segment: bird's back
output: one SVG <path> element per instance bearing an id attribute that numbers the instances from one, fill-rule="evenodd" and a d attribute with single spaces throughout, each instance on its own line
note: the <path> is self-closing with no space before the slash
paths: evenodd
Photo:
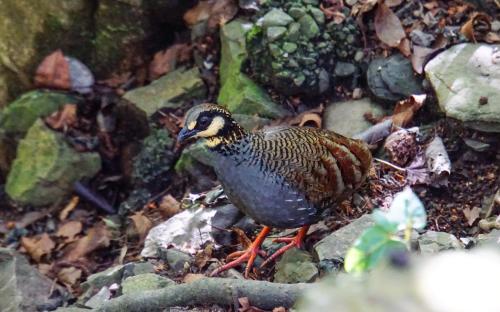
<path id="1" fill-rule="evenodd" d="M 226 157 L 219 162 L 216 170 L 231 200 L 248 214 L 258 220 L 273 220 L 274 226 L 293 227 L 315 222 L 323 210 L 348 194 L 362 183 L 369 169 L 371 162 L 371 153 L 363 142 L 347 138 L 327 130 L 301 127 L 280 127 L 267 129 L 249 134 L 228 148 Z"/>

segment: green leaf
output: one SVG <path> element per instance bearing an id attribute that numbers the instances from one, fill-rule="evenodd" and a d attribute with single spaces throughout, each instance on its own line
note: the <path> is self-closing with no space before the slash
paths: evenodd
<path id="1" fill-rule="evenodd" d="M 357 239 L 353 245 L 348 251 L 345 258 L 344 265 L 345 272 L 362 272 L 370 269 L 376 266 L 381 260 L 385 258 L 390 251 L 398 249 L 406 249 L 406 245 L 398 238 L 381 226 L 376 225 L 364 231 L 362 235 Z"/>
<path id="2" fill-rule="evenodd" d="M 423 229 L 426 224 L 426 212 L 424 207 L 418 196 L 414 193 L 410 187 L 406 187 L 403 191 L 396 194 L 387 213 L 382 212 L 378 210 L 374 213 L 375 222 L 381 226 L 390 228 L 391 224 L 396 226 L 397 230 L 407 230 L 408 228 Z"/>

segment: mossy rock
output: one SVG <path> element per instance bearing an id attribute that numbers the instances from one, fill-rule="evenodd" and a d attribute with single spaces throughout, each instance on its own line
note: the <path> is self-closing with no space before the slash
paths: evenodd
<path id="1" fill-rule="evenodd" d="M 47 117 L 57 110 L 65 104 L 73 103 L 76 104 L 79 100 L 75 97 L 67 94 L 51 91 L 42 91 L 38 90 L 26 93 L 0 111 L 0 129 L 3 129 L 6 133 L 15 134 L 23 134 L 30 128 L 37 119 Z"/>
<path id="2" fill-rule="evenodd" d="M 65 140 L 63 134 L 50 130 L 39 118 L 28 131 L 25 138 L 20 141 L 14 162 L 7 178 L 6 193 L 14 200 L 22 204 L 37 206 L 52 204 L 72 192 L 73 183 L 85 177 L 93 177 L 101 168 L 100 156 L 96 153 L 80 153 L 71 148 Z"/>

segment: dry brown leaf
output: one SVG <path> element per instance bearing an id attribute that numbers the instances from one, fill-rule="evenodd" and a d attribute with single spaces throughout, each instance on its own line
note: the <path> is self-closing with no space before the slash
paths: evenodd
<path id="1" fill-rule="evenodd" d="M 81 238 L 67 247 L 65 253 L 64 260 L 70 262 L 75 261 L 100 248 L 108 247 L 110 244 L 111 234 L 103 223 L 98 223 L 98 224 L 89 230 L 88 229 L 87 235 Z"/>
<path id="2" fill-rule="evenodd" d="M 77 123 L 77 104 L 65 104 L 60 110 L 45 118 L 45 122 L 53 129 L 58 130 L 62 129 L 66 129 L 73 126 Z"/>
<path id="3" fill-rule="evenodd" d="M 153 225 L 151 221 L 145 216 L 144 216 L 143 212 L 138 212 L 133 215 L 129 217 L 133 222 L 135 227 L 136 232 L 140 239 L 140 241 L 143 241 L 151 228 L 152 228 Z"/>
<path id="4" fill-rule="evenodd" d="M 405 38 L 402 39 L 398 47 L 399 51 L 406 57 L 410 57 L 411 55 L 411 43 L 409 39 L 405 37 Z"/>
<path id="5" fill-rule="evenodd" d="M 15 223 L 14 227 L 16 227 L 20 229 L 24 228 L 34 223 L 48 215 L 50 213 L 46 210 L 37 210 L 39 211 L 34 211 L 24 214 L 21 220 Z"/>
<path id="6" fill-rule="evenodd" d="M 69 214 L 70 213 L 75 209 L 79 202 L 79 197 L 77 196 L 73 196 L 70 201 L 59 214 L 59 220 L 62 221 L 66 220 Z"/>
<path id="7" fill-rule="evenodd" d="M 59 89 L 69 90 L 71 87 L 71 81 L 70 74 L 69 65 L 63 54 L 61 50 L 57 50 L 45 58 L 38 67 L 36 71 L 35 78 L 35 85 L 38 87 L 45 87 Z"/>
<path id="8" fill-rule="evenodd" d="M 469 207 L 467 207 L 463 209 L 464 216 L 466 217 L 469 226 L 472 226 L 477 219 L 479 219 L 480 211 L 481 210 L 477 207 L 473 207 L 471 210 Z"/>
<path id="9" fill-rule="evenodd" d="M 470 41 L 475 43 L 478 41 L 483 40 L 486 35 L 491 29 L 491 22 L 490 18 L 487 14 L 479 12 L 474 12 L 471 16 L 467 22 L 461 27 L 460 32 Z"/>
<path id="10" fill-rule="evenodd" d="M 242 249 L 247 249 L 250 245 L 251 247 L 252 242 L 245 233 L 242 229 L 236 228 L 232 228 L 233 232 L 236 234 L 238 243 L 242 246 Z"/>
<path id="11" fill-rule="evenodd" d="M 319 105 L 319 106 L 312 109 L 306 111 L 289 120 L 287 124 L 291 126 L 303 126 L 305 125 L 310 126 L 312 125 L 321 128 L 322 124 L 322 120 L 320 116 L 323 112 L 324 108 L 323 104 Z"/>
<path id="12" fill-rule="evenodd" d="M 153 59 L 149 66 L 149 80 L 154 80 L 167 73 L 175 69 L 178 62 L 184 62 L 190 59 L 191 55 L 191 47 L 186 44 L 175 44 L 164 50 L 160 51 L 155 54 Z"/>
<path id="13" fill-rule="evenodd" d="M 436 51 L 438 50 L 419 46 L 414 45 L 416 46 L 413 46 L 413 53 L 411 57 L 411 61 L 413 69 L 419 74 L 422 74 L 424 70 L 424 67 L 427 61 L 429 56 Z"/>
<path id="14" fill-rule="evenodd" d="M 414 115 L 422 106 L 427 96 L 424 94 L 420 95 L 412 95 L 407 99 L 398 102 L 395 107 L 392 118 L 393 124 L 393 128 L 404 127 L 410 123 L 413 119 Z"/>
<path id="15" fill-rule="evenodd" d="M 77 236 L 81 232 L 83 227 L 81 222 L 79 221 L 69 221 L 59 226 L 56 236 L 62 237 L 66 237 L 66 241 L 67 243 L 72 242 L 75 240 L 76 234 Z"/>
<path id="16" fill-rule="evenodd" d="M 427 2 L 422 5 L 426 8 L 426 9 L 431 10 L 436 8 L 439 7 L 438 1 L 429 1 L 431 2 Z"/>
<path id="17" fill-rule="evenodd" d="M 184 20 L 189 27 L 191 27 L 203 21 L 207 21 L 208 28 L 212 30 L 219 26 L 223 25 L 234 17 L 238 11 L 238 7 L 237 3 L 233 0 L 212 0 L 210 1 L 200 1 L 196 6 L 189 10 L 184 14 Z"/>
<path id="18" fill-rule="evenodd" d="M 485 42 L 493 44 L 496 43 L 500 43 L 500 34 L 493 32 L 488 32 L 485 37 L 484 40 Z"/>
<path id="19" fill-rule="evenodd" d="M 370 11 L 373 9 L 378 2 L 378 0 L 359 0 L 352 8 L 351 13 L 353 16 L 357 16 Z"/>
<path id="20" fill-rule="evenodd" d="M 398 47 L 402 39 L 406 37 L 405 31 L 404 30 L 399 19 L 389 7 L 383 3 L 379 3 L 376 12 L 374 23 L 377 36 L 381 41 L 391 47 Z"/>
<path id="21" fill-rule="evenodd" d="M 82 270 L 78 269 L 74 267 L 68 267 L 60 270 L 57 276 L 59 281 L 67 287 L 70 288 L 74 286 L 80 279 L 82 276 Z"/>
<path id="22" fill-rule="evenodd" d="M 180 212 L 181 205 L 172 195 L 168 194 L 168 195 L 164 196 L 159 204 L 158 208 L 162 217 L 167 218 L 169 218 L 174 215 Z"/>
<path id="23" fill-rule="evenodd" d="M 237 299 L 241 307 L 238 310 L 238 312 L 265 312 L 265 311 L 261 309 L 250 305 L 250 303 L 248 297 L 242 297 Z"/>
<path id="24" fill-rule="evenodd" d="M 50 254 L 56 245 L 52 240 L 46 232 L 42 234 L 34 237 L 23 237 L 21 240 L 21 244 L 35 262 L 40 262 L 43 256 Z"/>
<path id="25" fill-rule="evenodd" d="M 198 252 L 195 256 L 195 265 L 200 269 L 204 268 L 208 262 L 212 257 L 214 247 L 215 246 L 211 243 L 204 248 L 204 250 Z"/>
<path id="26" fill-rule="evenodd" d="M 274 308 L 272 312 L 286 312 L 286 308 L 284 307 L 278 307 Z"/>

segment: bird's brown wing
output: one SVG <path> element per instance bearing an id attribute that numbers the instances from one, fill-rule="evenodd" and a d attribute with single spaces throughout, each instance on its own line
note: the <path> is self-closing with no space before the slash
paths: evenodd
<path id="1" fill-rule="evenodd" d="M 260 153 L 267 170 L 281 176 L 285 181 L 304 193 L 311 202 L 316 203 L 340 199 L 348 192 L 358 187 L 363 181 L 371 164 L 371 153 L 363 142 L 347 138 L 330 131 L 312 128 L 285 127 L 264 130 L 258 133 L 253 141 Z"/>

